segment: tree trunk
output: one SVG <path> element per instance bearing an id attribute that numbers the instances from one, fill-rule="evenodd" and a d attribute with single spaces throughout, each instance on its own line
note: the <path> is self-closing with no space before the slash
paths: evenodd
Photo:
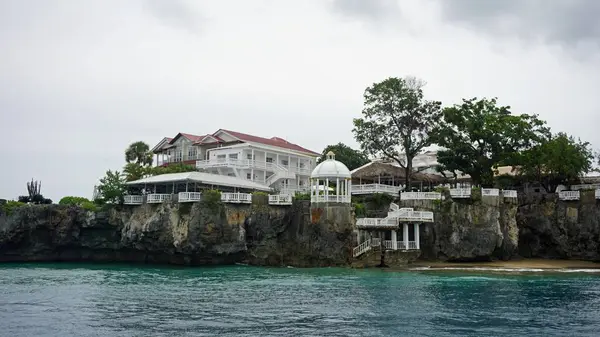
<path id="1" fill-rule="evenodd" d="M 405 177 L 405 190 L 410 191 L 411 178 L 412 174 L 412 156 L 410 159 L 408 155 L 407 156 L 406 168 Z"/>

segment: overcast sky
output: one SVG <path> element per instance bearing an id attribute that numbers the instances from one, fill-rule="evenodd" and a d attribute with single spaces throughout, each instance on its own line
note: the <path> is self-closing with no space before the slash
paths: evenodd
<path id="1" fill-rule="evenodd" d="M 600 1 L 592 0 L 392 0 L 188 0 L 0 0 L 0 134 L 4 140 L 1 146 L 0 198 L 12 199 L 25 194 L 28 179 L 42 180 L 42 193 L 56 202 L 64 195 L 91 197 L 93 186 L 107 169 L 121 169 L 124 163 L 123 149 L 130 143 L 141 139 L 152 146 L 165 136 L 173 136 L 179 132 L 202 134 L 225 128 L 266 137 L 278 136 L 319 152 L 328 144 L 343 142 L 356 147 L 351 131 L 353 118 L 360 116 L 364 87 L 388 77 L 414 75 L 427 81 L 426 96 L 450 105 L 465 97 L 498 97 L 501 104 L 511 105 L 516 113 L 538 113 L 556 131 L 566 131 L 600 147 L 600 121 L 598 91 L 600 87 Z"/>

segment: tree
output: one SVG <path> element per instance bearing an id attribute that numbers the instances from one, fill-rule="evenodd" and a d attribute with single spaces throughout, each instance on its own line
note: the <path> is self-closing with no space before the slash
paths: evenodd
<path id="1" fill-rule="evenodd" d="M 413 77 L 403 78 L 389 78 L 366 89 L 364 95 L 364 107 L 362 112 L 363 118 L 354 119 L 354 126 L 353 133 L 362 150 L 371 155 L 390 159 L 399 164 L 406 172 L 405 184 L 409 188 L 413 171 L 412 162 L 414 157 L 424 148 L 432 144 L 430 135 L 441 116 L 441 103 L 436 101 L 428 101 L 424 100 L 422 87 L 424 86 L 424 82 Z"/>
<path id="2" fill-rule="evenodd" d="M 125 181 L 128 181 L 127 182 L 141 179 L 148 175 L 152 168 L 143 166 L 136 162 L 132 162 L 126 164 L 123 169 L 123 172 L 125 176 Z"/>
<path id="3" fill-rule="evenodd" d="M 152 165 L 153 161 L 153 156 L 148 144 L 147 144 L 142 141 L 138 141 L 129 145 L 125 152 L 125 158 L 127 163 L 136 163 L 142 166 Z"/>
<path id="4" fill-rule="evenodd" d="M 106 173 L 106 176 L 100 179 L 100 183 L 97 187 L 97 196 L 101 201 L 115 204 L 119 204 L 123 202 L 123 198 L 126 192 L 126 188 L 125 181 L 121 173 L 117 171 L 108 170 Z"/>
<path id="5" fill-rule="evenodd" d="M 559 133 L 548 140 L 544 141 L 540 144 L 520 154 L 519 159 L 519 165 L 516 170 L 518 174 L 529 181 L 534 181 L 539 182 L 544 189 L 550 193 L 554 193 L 557 187 L 562 184 L 566 185 L 578 181 L 581 174 L 590 172 L 594 158 L 592 151 L 589 147 L 589 143 L 580 141 L 568 136 L 564 133 Z"/>
<path id="6" fill-rule="evenodd" d="M 549 137 L 549 129 L 545 126 L 545 122 L 538 119 L 536 115 L 512 115 L 508 106 L 497 106 L 497 99 L 462 99 L 464 103 L 443 109 L 443 121 L 434 132 L 434 141 L 444 149 L 438 151 L 437 160 L 440 166 L 438 170 L 457 171 L 470 175 L 474 185 L 492 185 L 494 176 L 493 168 L 502 165 L 509 165 L 514 164 L 519 151 L 528 149 Z"/>
<path id="7" fill-rule="evenodd" d="M 161 167 L 157 167 L 151 168 L 148 172 L 148 174 L 153 176 L 156 175 L 166 174 L 173 173 L 178 173 L 189 172 L 200 171 L 194 167 L 196 166 L 179 163 L 177 164 L 172 164 L 167 166 Z"/>
<path id="8" fill-rule="evenodd" d="M 335 159 L 343 163 L 347 166 L 349 170 L 353 170 L 370 162 L 370 161 L 366 154 L 361 151 L 356 150 L 340 142 L 340 143 L 333 145 L 329 145 L 323 150 L 322 155 L 317 162 L 323 161 L 327 159 L 327 153 L 331 151 L 335 154 Z"/>

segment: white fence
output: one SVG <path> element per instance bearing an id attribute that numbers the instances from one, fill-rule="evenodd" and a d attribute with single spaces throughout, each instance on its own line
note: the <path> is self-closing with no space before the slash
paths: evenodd
<path id="1" fill-rule="evenodd" d="M 221 201 L 227 203 L 251 203 L 252 201 L 252 195 L 248 193 L 221 193 Z"/>
<path id="2" fill-rule="evenodd" d="M 171 194 L 148 194 L 147 197 L 147 203 L 162 203 L 166 201 L 170 201 L 171 199 Z"/>
<path id="3" fill-rule="evenodd" d="M 390 194 L 395 196 L 399 193 L 401 188 L 398 186 L 387 185 L 374 183 L 375 184 L 370 184 L 352 185 L 351 190 L 351 194 L 366 194 L 383 193 Z"/>
<path id="4" fill-rule="evenodd" d="M 502 190 L 501 193 L 503 197 L 508 198 L 517 198 L 517 191 L 515 190 Z"/>
<path id="5" fill-rule="evenodd" d="M 482 188 L 481 193 L 482 196 L 499 196 L 500 194 L 500 190 L 495 188 Z"/>
<path id="6" fill-rule="evenodd" d="M 322 195 L 312 195 L 311 198 L 311 202 L 333 202 L 346 203 L 350 203 L 350 196 L 342 195 L 326 195 L 328 196 Z"/>
<path id="7" fill-rule="evenodd" d="M 179 192 L 178 195 L 178 201 L 181 202 L 196 202 L 201 200 L 201 193 L 199 192 Z"/>
<path id="8" fill-rule="evenodd" d="M 143 196 L 139 195 L 125 195 L 124 198 L 124 204 L 129 205 L 141 205 L 143 202 Z"/>
<path id="9" fill-rule="evenodd" d="M 560 191 L 559 194 L 559 199 L 562 200 L 579 200 L 580 198 L 580 191 L 578 190 L 576 191 Z"/>
<path id="10" fill-rule="evenodd" d="M 274 205 L 291 205 L 292 203 L 292 196 L 288 194 L 280 194 L 276 195 L 269 195 L 269 204 Z"/>
<path id="11" fill-rule="evenodd" d="M 442 196 L 441 197 L 441 193 L 437 192 L 402 192 L 400 195 L 400 199 L 403 200 L 440 200 Z"/>
<path id="12" fill-rule="evenodd" d="M 472 189 L 470 188 L 453 188 L 455 189 L 450 189 L 449 191 L 452 198 L 470 198 L 471 196 Z"/>
<path id="13" fill-rule="evenodd" d="M 433 222 L 434 220 L 434 213 L 430 211 L 407 211 L 409 212 L 402 213 L 398 216 L 398 220 L 400 221 L 413 222 L 411 221 L 424 222 Z"/>
<path id="14" fill-rule="evenodd" d="M 398 223 L 396 218 L 359 218 L 355 221 L 358 228 L 380 228 L 384 227 L 389 228 L 398 228 Z"/>

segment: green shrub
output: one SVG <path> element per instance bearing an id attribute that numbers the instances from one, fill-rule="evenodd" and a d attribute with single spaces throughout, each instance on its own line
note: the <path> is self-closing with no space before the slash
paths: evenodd
<path id="1" fill-rule="evenodd" d="M 355 216 L 358 218 L 365 217 L 366 213 L 366 208 L 364 204 L 360 203 L 356 203 L 354 204 Z"/>
<path id="2" fill-rule="evenodd" d="M 216 203 L 221 202 L 221 192 L 218 190 L 206 190 L 202 192 L 202 201 L 209 203 Z"/>
<path id="3" fill-rule="evenodd" d="M 58 204 L 61 205 L 72 205 L 81 206 L 85 203 L 91 203 L 89 202 L 91 201 L 84 197 L 69 196 L 65 196 L 60 200 Z"/>
<path id="4" fill-rule="evenodd" d="M 298 192 L 292 197 L 296 200 L 311 200 L 311 196 L 310 193 L 298 193 Z"/>
<path id="5" fill-rule="evenodd" d="M 259 191 L 256 191 L 252 192 L 252 195 L 263 196 L 268 196 L 269 194 L 265 192 Z"/>
<path id="6" fill-rule="evenodd" d="M 83 201 L 79 206 L 88 211 L 92 211 L 94 212 L 98 211 L 98 206 L 94 203 L 90 201 Z"/>
<path id="7" fill-rule="evenodd" d="M 366 201 L 371 204 L 376 208 L 379 209 L 390 205 L 390 203 L 394 200 L 394 196 L 384 193 L 374 193 L 366 198 Z"/>
<path id="8" fill-rule="evenodd" d="M 0 213 L 8 215 L 12 215 L 13 211 L 20 207 L 22 207 L 26 205 L 27 204 L 22 202 L 16 201 L 7 201 L 7 202 L 1 205 L 0 206 Z"/>

